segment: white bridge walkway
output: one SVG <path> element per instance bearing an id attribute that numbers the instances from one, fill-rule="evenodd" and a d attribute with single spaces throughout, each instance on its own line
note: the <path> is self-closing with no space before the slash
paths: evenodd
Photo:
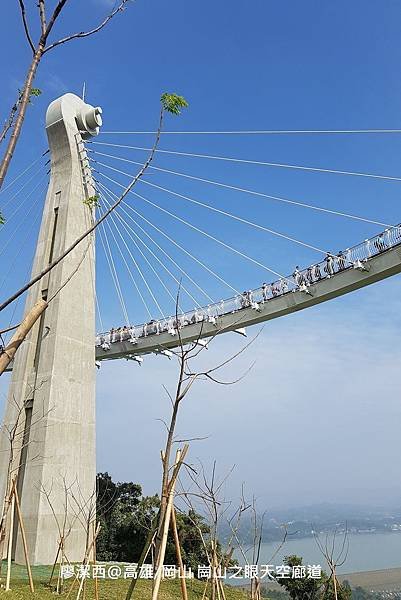
<path id="1" fill-rule="evenodd" d="M 387 229 L 376 236 L 337 255 L 328 255 L 325 260 L 301 271 L 296 270 L 294 274 L 241 295 L 192 311 L 161 320 L 154 320 L 139 326 L 129 327 L 127 326 L 98 335 L 96 341 L 96 361 L 124 358 L 137 360 L 140 355 L 151 353 L 165 353 L 181 344 L 231 331 L 244 332 L 245 327 L 280 317 L 332 299 L 391 276 L 401 272 L 401 225 Z"/>

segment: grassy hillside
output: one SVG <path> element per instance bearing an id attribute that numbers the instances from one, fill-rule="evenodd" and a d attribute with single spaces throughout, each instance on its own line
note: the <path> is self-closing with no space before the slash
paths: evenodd
<path id="1" fill-rule="evenodd" d="M 54 600 L 58 597 L 65 598 L 72 581 L 67 579 L 65 587 L 66 592 L 61 596 L 56 596 L 52 590 L 46 585 L 49 579 L 49 569 L 41 567 L 32 568 L 35 584 L 35 594 L 31 595 L 24 569 L 15 565 L 13 572 L 10 593 L 0 589 L 0 599 L 17 600 Z M 99 580 L 99 600 L 124 600 L 130 582 L 123 579 L 118 580 Z M 159 600 L 181 600 L 180 580 L 164 580 L 161 585 Z M 194 580 L 187 580 L 187 587 L 189 600 L 202 600 L 205 582 Z M 134 597 L 138 600 L 151 599 L 151 581 L 145 580 L 139 580 Z M 225 586 L 226 600 L 247 600 L 246 592 Z M 91 600 L 95 598 L 93 581 L 87 581 L 85 600 Z M 76 596 L 77 585 L 74 592 L 70 593 L 69 600 L 74 600 Z M 3 577 L 2 582 L 4 582 L 5 568 L 3 567 Z"/>

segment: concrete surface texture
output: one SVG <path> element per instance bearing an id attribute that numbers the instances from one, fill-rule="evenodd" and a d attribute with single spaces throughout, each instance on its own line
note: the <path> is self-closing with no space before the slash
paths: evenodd
<path id="1" fill-rule="evenodd" d="M 52 564 L 56 557 L 61 531 L 65 522 L 65 551 L 70 561 L 83 561 L 87 534 L 82 523 L 94 507 L 96 468 L 95 443 L 95 309 L 94 290 L 95 282 L 93 237 L 89 237 L 29 291 L 26 303 L 26 313 L 39 298 L 50 299 L 74 272 L 73 277 L 50 303 L 41 320 L 37 322 L 16 356 L 6 409 L 4 424 L 9 427 L 20 417 L 12 467 L 18 476 L 17 480 L 30 557 L 32 564 Z M 101 110 L 90 107 L 74 94 L 67 94 L 51 103 L 47 111 L 46 124 L 51 160 L 51 179 L 46 199 L 32 273 L 36 275 L 88 228 L 93 218 L 92 210 L 82 201 L 94 194 L 82 139 L 96 134 L 101 123 Z M 10 452 L 7 436 L 3 434 L 0 444 L 0 500 L 4 497 Z M 20 532 L 15 527 L 13 553 L 17 564 L 24 561 Z"/>

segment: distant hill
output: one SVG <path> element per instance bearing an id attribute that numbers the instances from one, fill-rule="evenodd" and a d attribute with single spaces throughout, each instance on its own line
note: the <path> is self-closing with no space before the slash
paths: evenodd
<path id="1" fill-rule="evenodd" d="M 323 503 L 314 505 L 284 509 L 276 508 L 266 511 L 264 516 L 263 535 L 263 542 L 275 541 L 283 538 L 284 524 L 290 537 L 297 538 L 312 536 L 314 532 L 327 532 L 336 530 L 340 532 L 346 529 L 351 533 L 380 532 L 392 532 L 401 531 L 401 508 L 395 508 L 371 507 L 354 505 Z M 250 543 L 252 539 L 253 524 L 250 514 L 245 513 L 239 526 L 239 537 L 245 543 Z M 224 538 L 229 536 L 229 525 L 223 525 L 220 534 Z"/>

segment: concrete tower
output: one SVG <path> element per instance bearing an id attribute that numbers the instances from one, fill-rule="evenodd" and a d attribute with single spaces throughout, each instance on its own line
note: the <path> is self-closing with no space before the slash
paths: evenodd
<path id="1" fill-rule="evenodd" d="M 14 467 L 19 465 L 17 482 L 31 561 L 35 564 L 51 564 L 55 560 L 59 539 L 57 524 L 43 489 L 50 493 L 52 506 L 60 523 L 67 517 L 67 530 L 72 529 L 66 540 L 66 553 L 70 561 L 82 561 L 87 534 L 75 515 L 77 508 L 71 500 L 65 510 L 64 486 L 68 486 L 80 504 L 88 507 L 95 488 L 96 467 L 95 456 L 95 337 L 94 257 L 93 238 L 86 238 L 71 254 L 29 291 L 26 304 L 27 312 L 40 297 L 49 300 L 74 272 L 68 284 L 60 290 L 17 353 L 14 365 L 4 422 L 9 425 L 15 424 L 19 408 L 23 406 L 21 427 L 24 439 L 20 435 Z M 97 135 L 101 122 L 101 109 L 92 107 L 73 94 L 66 94 L 50 104 L 45 120 L 51 159 L 51 175 L 32 272 L 35 276 L 88 228 L 93 217 L 91 210 L 83 201 L 94 194 L 82 139 Z M 9 456 L 7 441 L 2 437 L 0 459 L 0 494 L 4 489 Z M 16 562 L 24 562 L 20 532 L 15 528 L 13 550 Z"/>

